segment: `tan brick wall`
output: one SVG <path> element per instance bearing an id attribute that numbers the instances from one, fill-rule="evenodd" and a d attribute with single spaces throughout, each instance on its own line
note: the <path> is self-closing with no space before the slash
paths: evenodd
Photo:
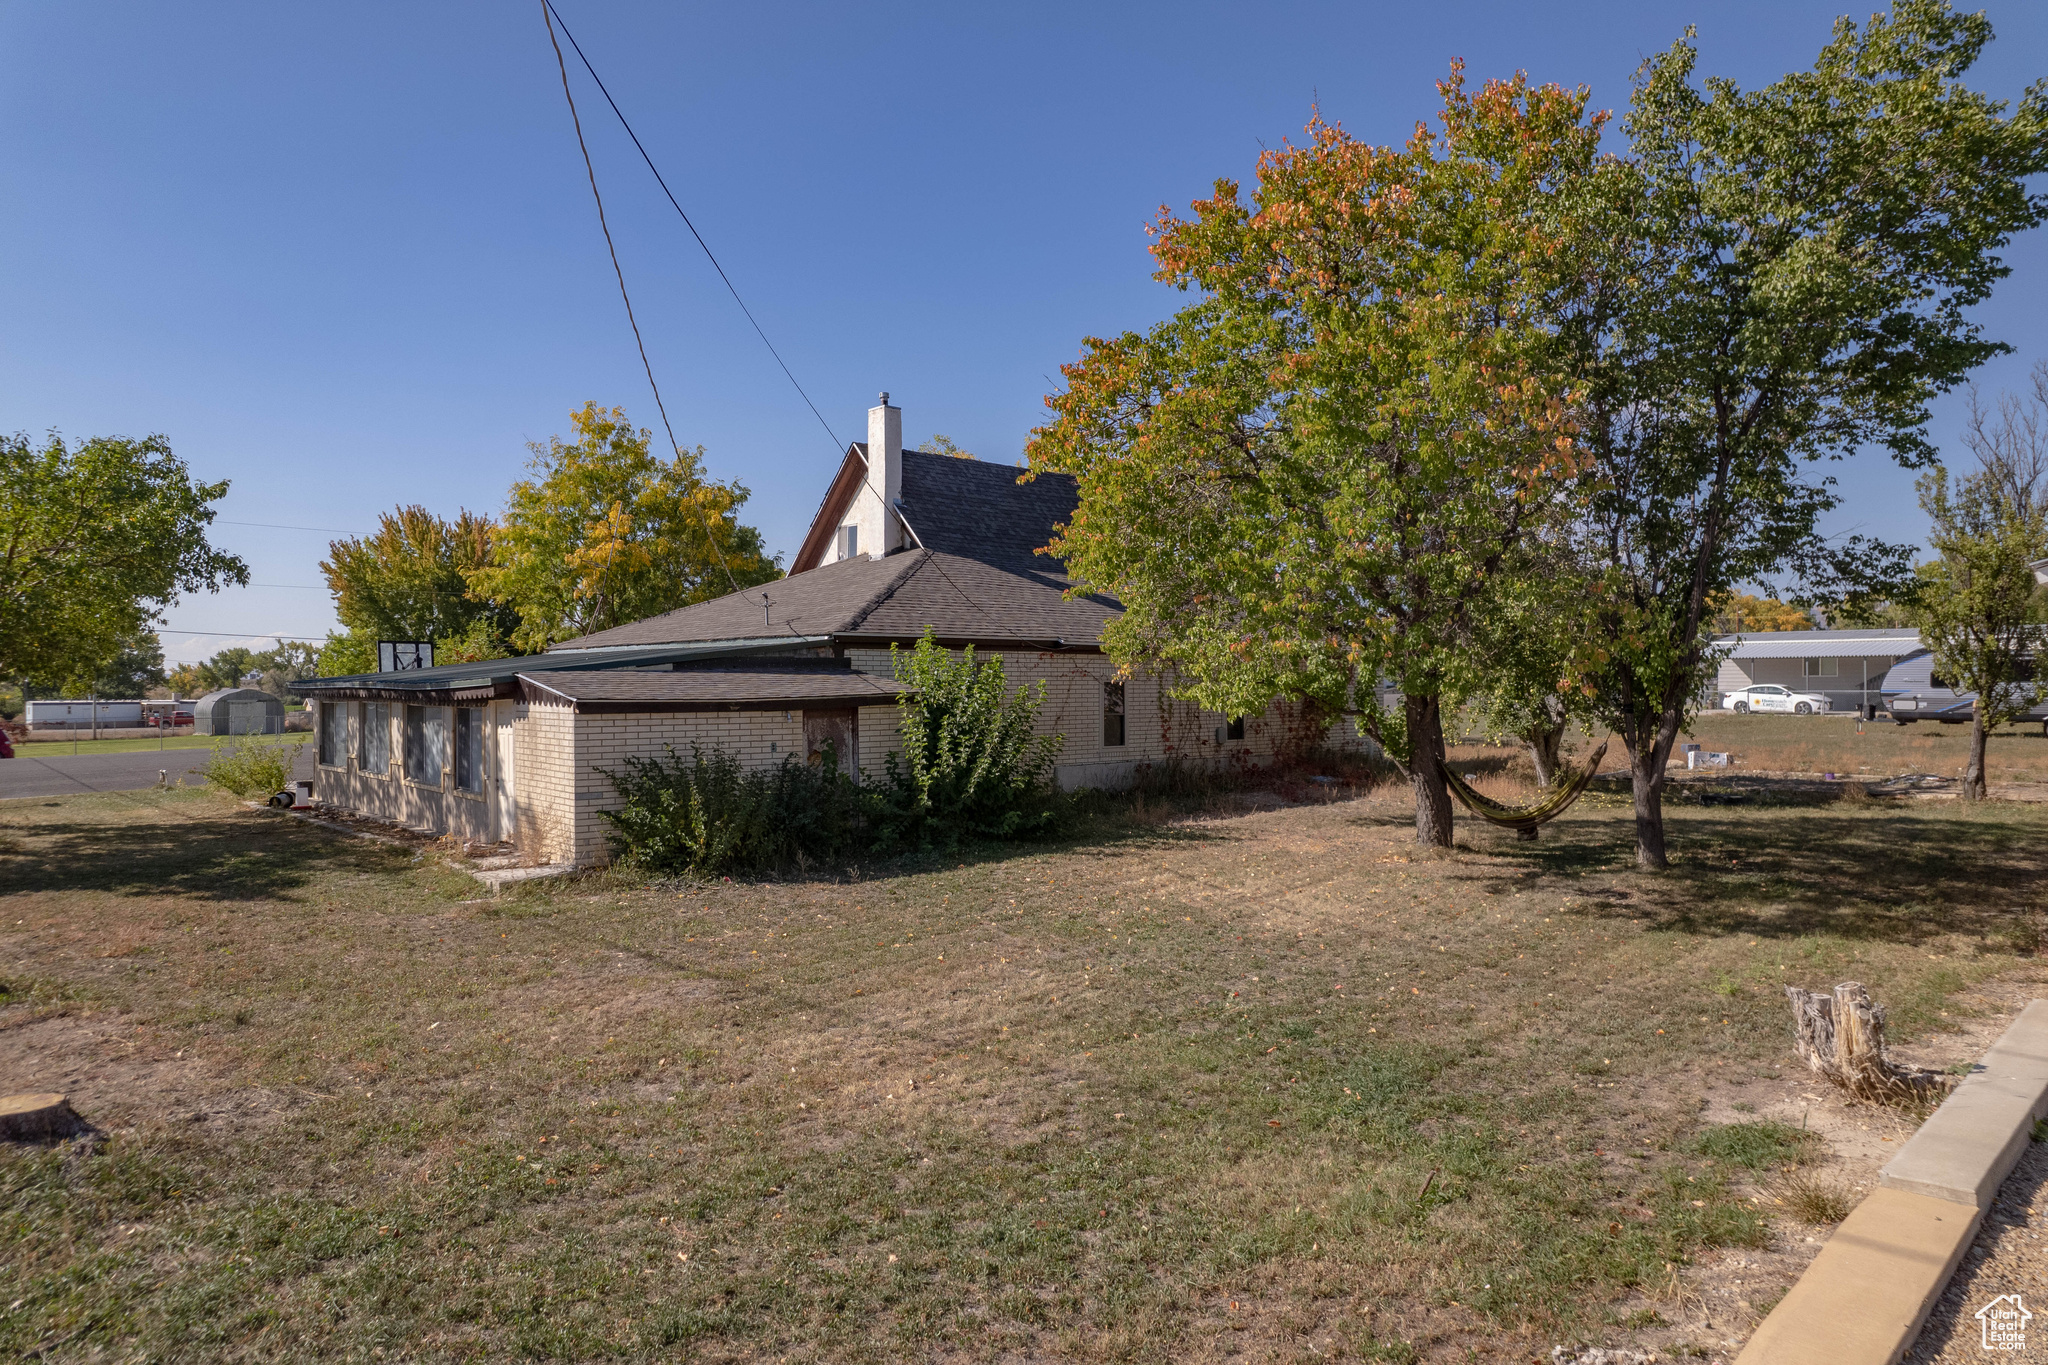
<path id="1" fill-rule="evenodd" d="M 1262 715 L 1246 718 L 1244 741 L 1217 741 L 1215 732 L 1227 722 L 1226 716 L 1168 696 L 1169 678 L 1161 672 L 1139 672 L 1125 680 L 1125 745 L 1103 744 L 1104 685 L 1116 676 L 1115 665 L 1106 656 L 1032 651 L 993 651 L 1002 657 L 1006 679 L 1018 688 L 1043 681 L 1046 685 L 1037 725 L 1038 732 L 1064 736 L 1058 762 L 1061 786 L 1113 786 L 1130 781 L 1134 767 L 1178 757 L 1201 763 L 1268 763 L 1287 748 L 1314 747 L 1298 742 L 1298 712 L 1291 703 L 1277 703 Z M 846 654 L 857 670 L 892 677 L 891 657 L 887 649 L 849 649 Z M 1349 719 L 1340 719 L 1320 738 L 1333 747 L 1359 747 L 1362 743 Z M 878 762 L 870 762 L 863 714 L 863 764 L 878 772 Z"/>
<path id="2" fill-rule="evenodd" d="M 801 761 L 804 753 L 801 711 L 765 711 L 584 715 L 574 717 L 574 785 L 569 804 L 574 816 L 573 860 L 581 867 L 607 861 L 606 837 L 611 827 L 600 812 L 619 809 L 623 802 L 604 770 L 621 771 L 627 758 L 660 758 L 670 749 L 687 758 L 693 744 L 734 754 L 746 770 L 774 768 L 793 754 Z"/>
<path id="3" fill-rule="evenodd" d="M 575 819 L 576 716 L 566 705 L 535 703 L 521 705 L 514 715 L 515 830 L 512 838 L 519 851 L 544 864 L 568 861 L 573 854 L 577 835 Z"/>

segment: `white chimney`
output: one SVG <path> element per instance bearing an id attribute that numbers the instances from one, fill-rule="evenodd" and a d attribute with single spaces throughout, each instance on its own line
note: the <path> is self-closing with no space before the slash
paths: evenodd
<path id="1" fill-rule="evenodd" d="M 862 552 L 870 550 L 878 556 L 902 547 L 905 542 L 900 519 L 893 510 L 902 493 L 902 415 L 900 409 L 890 405 L 888 392 L 882 392 L 878 405 L 870 409 L 868 415 L 868 487 L 857 501 L 862 507 Z M 871 520 L 867 513 L 870 499 L 877 496 L 876 517 Z M 874 528 L 872 542 L 868 538 L 868 525 Z"/>

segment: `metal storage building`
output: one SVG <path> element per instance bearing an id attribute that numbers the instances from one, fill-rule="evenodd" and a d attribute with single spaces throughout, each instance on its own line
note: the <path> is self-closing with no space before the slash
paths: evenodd
<path id="1" fill-rule="evenodd" d="M 284 705 L 277 697 L 257 689 L 234 688 L 217 690 L 202 697 L 194 706 L 194 734 L 201 735 L 279 734 L 284 731 Z"/>

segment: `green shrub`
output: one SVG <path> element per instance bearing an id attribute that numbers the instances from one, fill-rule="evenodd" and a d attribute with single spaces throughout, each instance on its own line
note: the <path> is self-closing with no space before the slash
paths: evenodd
<path id="1" fill-rule="evenodd" d="M 804 861 L 831 859 L 855 850 L 865 825 L 865 798 L 855 783 L 838 769 L 836 756 L 828 751 L 817 766 L 806 766 L 791 755 L 773 770 L 744 771 L 733 754 L 694 746 L 687 761 L 670 749 L 663 759 L 627 758 L 623 772 L 603 771 L 624 799 L 623 809 L 603 813 L 614 827 L 608 839 L 616 857 L 655 872 L 713 874 L 767 870 Z"/>
<path id="2" fill-rule="evenodd" d="M 1000 656 L 977 660 L 973 647 L 957 653 L 939 648 L 929 630 L 908 655 L 891 648 L 895 676 L 915 689 L 898 702 L 902 753 L 888 755 L 876 835 L 879 846 L 951 847 L 966 838 L 1013 839 L 1043 836 L 1054 828 L 1058 814 L 1051 776 L 1061 737 L 1035 734 L 1035 722 L 1046 691 L 1042 682 L 1011 693 Z"/>
<path id="3" fill-rule="evenodd" d="M 202 772 L 209 781 L 240 797 L 249 798 L 267 797 L 286 787 L 299 752 L 307 741 L 301 739 L 290 743 L 270 742 L 259 736 L 220 736 L 214 740 Z"/>

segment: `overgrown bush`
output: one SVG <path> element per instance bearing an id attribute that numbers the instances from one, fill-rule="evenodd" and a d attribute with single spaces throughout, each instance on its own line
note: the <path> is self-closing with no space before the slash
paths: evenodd
<path id="1" fill-rule="evenodd" d="M 898 704 L 903 753 L 887 755 L 884 776 L 864 787 L 843 771 L 830 751 L 819 765 L 807 766 L 792 755 L 773 770 L 746 772 L 735 755 L 694 745 L 687 761 L 670 749 L 665 759 L 627 758 L 622 772 L 603 771 L 624 799 L 623 809 L 604 813 L 614 828 L 607 838 L 616 857 L 655 872 L 711 874 L 765 870 L 868 852 L 890 853 L 909 848 L 952 847 L 965 840 L 1039 838 L 1055 829 L 1060 809 L 1051 778 L 1060 739 L 1034 733 L 1044 684 L 1011 693 L 1000 658 L 978 659 L 971 648 L 957 655 L 938 647 L 929 632 L 909 654 L 891 650 L 897 677 L 915 689 Z"/>
<path id="2" fill-rule="evenodd" d="M 286 787 L 299 752 L 307 741 L 302 739 L 291 743 L 268 742 L 258 735 L 218 736 L 211 746 L 209 757 L 201 771 L 208 780 L 234 794 L 246 798 L 267 797 Z"/>
<path id="3" fill-rule="evenodd" d="M 656 872 L 711 874 L 768 870 L 794 863 L 828 860 L 855 851 L 865 827 L 865 798 L 829 750 L 817 766 L 807 766 L 791 755 L 773 770 L 743 771 L 736 755 L 695 745 L 686 760 L 670 749 L 662 759 L 627 758 L 623 772 L 604 771 L 624 799 L 623 809 L 602 813 L 614 826 L 608 840 L 616 857 Z"/>
<path id="4" fill-rule="evenodd" d="M 891 648 L 894 675 L 914 689 L 898 703 L 902 753 L 887 755 L 875 833 L 878 847 L 951 847 L 966 839 L 1015 839 L 1044 836 L 1054 828 L 1058 815 L 1051 774 L 1061 737 L 1035 734 L 1036 719 L 1046 691 L 1043 683 L 1010 691 L 1000 655 L 978 660 L 971 646 L 958 654 L 938 647 L 929 630 L 908 654 Z"/>

